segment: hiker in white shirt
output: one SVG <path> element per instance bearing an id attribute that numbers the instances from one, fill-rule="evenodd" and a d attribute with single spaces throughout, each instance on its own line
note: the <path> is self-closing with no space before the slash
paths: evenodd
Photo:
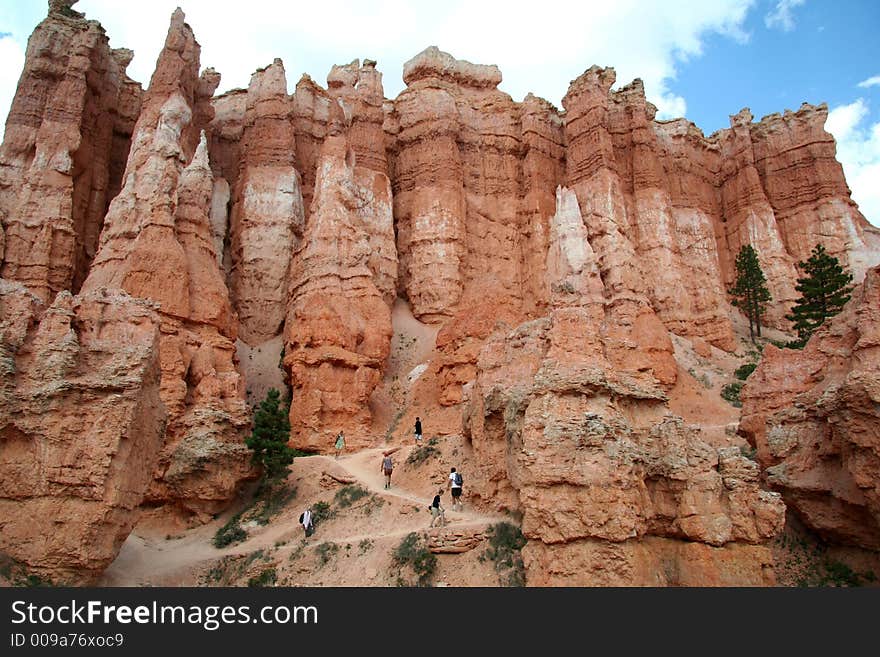
<path id="1" fill-rule="evenodd" d="M 314 530 L 311 508 L 309 506 L 303 513 L 300 517 L 300 522 L 304 528 L 306 537 L 311 536 Z"/>
<path id="2" fill-rule="evenodd" d="M 449 477 L 448 487 L 451 491 L 453 503 L 451 508 L 455 511 L 457 506 L 459 511 L 462 510 L 461 498 L 462 490 L 462 479 L 459 473 L 456 472 L 456 468 L 452 467 Z"/>

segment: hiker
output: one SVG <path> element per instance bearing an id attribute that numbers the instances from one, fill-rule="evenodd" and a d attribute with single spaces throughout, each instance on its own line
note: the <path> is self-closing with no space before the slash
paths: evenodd
<path id="1" fill-rule="evenodd" d="M 308 507 L 301 515 L 299 519 L 300 523 L 304 528 L 306 537 L 311 536 L 314 532 L 314 527 L 311 507 Z"/>
<path id="2" fill-rule="evenodd" d="M 416 417 L 415 424 L 415 440 L 418 445 L 422 440 L 422 425 L 419 417 Z"/>
<path id="3" fill-rule="evenodd" d="M 462 493 L 463 478 L 460 474 L 456 472 L 456 468 L 452 467 L 449 477 L 448 486 L 451 491 L 453 502 L 452 507 L 454 511 L 457 505 L 459 512 L 462 508 L 461 502 L 460 498 Z"/>
<path id="4" fill-rule="evenodd" d="M 429 506 L 429 510 L 431 513 L 431 521 L 429 525 L 429 529 L 434 527 L 435 520 L 440 519 L 439 526 L 444 526 L 448 523 L 445 518 L 445 513 L 444 508 L 441 506 L 440 499 L 444 489 L 440 488 L 437 492 L 433 499 L 431 506 Z"/>
<path id="5" fill-rule="evenodd" d="M 381 472 L 383 472 L 385 477 L 385 489 L 389 489 L 393 467 L 393 463 L 392 458 L 390 454 L 386 454 L 383 458 L 381 468 Z"/>
<path id="6" fill-rule="evenodd" d="M 340 452 L 344 449 L 345 445 L 344 433 L 341 429 L 337 436 L 335 444 L 335 449 L 336 451 L 335 458 L 338 459 Z"/>

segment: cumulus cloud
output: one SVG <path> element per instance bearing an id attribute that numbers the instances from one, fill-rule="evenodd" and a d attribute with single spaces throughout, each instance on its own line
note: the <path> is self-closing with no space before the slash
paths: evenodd
<path id="1" fill-rule="evenodd" d="M 222 75 L 219 92 L 248 85 L 252 72 L 279 57 L 284 61 L 290 92 L 304 72 L 323 85 L 332 65 L 365 58 L 375 59 L 384 75 L 385 96 L 393 98 L 403 89 L 402 64 L 431 44 L 461 59 L 500 66 L 504 79 L 500 87 L 518 101 L 531 91 L 559 106 L 570 82 L 593 64 L 616 67 L 618 87 L 641 77 L 649 100 L 658 107 L 658 119 L 686 115 L 686 99 L 672 91 L 679 65 L 702 54 L 707 37 L 721 35 L 741 43 L 748 41 L 743 22 L 756 0 L 715 0 L 696 4 L 689 0 L 585 0 L 565 6 L 536 6 L 533 0 L 449 0 L 439 3 L 392 0 L 285 3 L 269 0 L 191 0 L 154 0 L 138 3 L 115 0 L 80 0 L 75 9 L 102 23 L 113 47 L 128 47 L 136 52 L 127 73 L 147 87 L 165 38 L 171 13 L 181 4 L 202 48 L 202 66 L 214 66 Z M 43 17 L 44 7 L 21 4 L 13 11 L 18 52 L 3 58 L 2 75 L 12 77 L 12 90 L 21 71 L 21 56 L 29 30 Z M 8 113 L 8 100 L 0 94 L 0 117 Z"/>
<path id="2" fill-rule="evenodd" d="M 394 98 L 403 88 L 402 64 L 431 44 L 461 59 L 500 66 L 504 79 L 500 87 L 518 101 L 530 91 L 558 105 L 572 80 L 593 64 L 616 67 L 619 87 L 641 76 L 649 99 L 657 106 L 659 119 L 683 115 L 687 108 L 685 99 L 670 90 L 681 62 L 701 55 L 706 37 L 717 33 L 743 43 L 749 39 L 742 26 L 754 0 L 715 0 L 696 4 L 689 0 L 584 0 L 564 7 L 535 5 L 534 0 L 449 0 L 439 3 L 394 0 L 281 3 L 271 0 L 187 0 L 183 8 L 202 48 L 202 65 L 215 67 L 223 76 L 219 91 L 246 86 L 253 71 L 280 56 L 284 62 L 291 92 L 303 71 L 323 85 L 331 66 L 358 58 L 376 59 L 383 74 L 386 96 Z M 76 9 L 102 22 L 114 47 L 130 47 L 137 53 L 128 74 L 147 85 L 167 30 L 169 16 L 181 0 L 153 0 L 147 3 L 121 3 L 117 0 L 80 0 Z"/>
<path id="3" fill-rule="evenodd" d="M 880 188 L 877 183 L 880 179 L 880 122 L 870 124 L 865 120 L 869 115 L 868 103 L 860 97 L 855 102 L 833 108 L 829 113 L 825 128 L 834 136 L 837 143 L 837 156 L 842 165 L 854 199 L 859 206 L 861 211 L 872 224 L 880 226 Z"/>
<path id="4" fill-rule="evenodd" d="M 13 99 L 24 63 L 25 54 L 22 47 L 6 32 L 0 38 L 0 79 L 0 112 L 2 117 L 0 127 L 0 140 L 5 132 L 5 120 Z"/>
<path id="5" fill-rule="evenodd" d="M 789 32 L 795 29 L 795 22 L 793 14 L 793 9 L 804 4 L 805 0 L 779 0 L 774 10 L 765 15 L 764 19 L 765 25 L 768 29 L 778 28 L 785 32 Z"/>
<path id="6" fill-rule="evenodd" d="M 880 86 L 880 75 L 876 75 L 878 76 L 873 76 L 869 78 L 858 83 L 857 86 L 863 88 L 867 88 L 873 86 Z"/>

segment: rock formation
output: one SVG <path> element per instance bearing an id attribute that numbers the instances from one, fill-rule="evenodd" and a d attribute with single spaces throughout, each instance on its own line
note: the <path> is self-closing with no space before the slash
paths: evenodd
<path id="1" fill-rule="evenodd" d="M 521 513 L 528 545 L 522 550 L 530 585 L 653 585 L 772 584 L 770 553 L 761 544 L 782 529 L 785 508 L 778 495 L 758 490 L 758 465 L 741 455 L 738 448 L 713 449 L 699 438 L 699 427 L 689 427 L 669 412 L 661 383 L 664 370 L 645 369 L 621 340 L 613 317 L 617 310 L 602 285 L 599 265 L 573 192 L 561 187 L 557 195 L 557 213 L 552 217 L 546 273 L 552 305 L 549 316 L 493 333 L 479 354 L 475 381 L 468 385 L 464 427 L 481 465 L 472 488 L 488 505 Z M 636 331 L 642 354 L 656 353 L 650 342 L 651 331 Z"/>
<path id="2" fill-rule="evenodd" d="M 357 124 L 346 117 L 343 103 L 333 103 L 328 123 L 328 134 L 323 143 L 304 242 L 293 263 L 289 308 L 285 328 L 285 367 L 289 369 L 294 403 L 291 408 L 292 441 L 299 449 L 326 450 L 340 428 L 346 431 L 348 445 L 360 447 L 371 445 L 369 397 L 380 380 L 391 345 L 391 308 L 396 286 L 396 263 L 390 182 L 385 172 L 359 166 L 354 144 L 357 132 L 351 132 Z M 367 165 L 376 164 L 366 157 Z"/>
<path id="3" fill-rule="evenodd" d="M 0 154 L 0 217 L 5 235 L 5 251 L 0 249 L 3 278 L 21 282 L 46 303 L 62 290 L 79 291 L 96 250 L 103 219 L 113 195 L 118 190 L 134 124 L 140 110 L 141 87 L 124 73 L 133 53 L 126 49 L 111 50 L 102 27 L 70 9 L 76 0 L 50 3 L 49 15 L 37 27 L 28 42 L 25 65 L 7 121 L 5 137 Z"/>
<path id="4" fill-rule="evenodd" d="M 92 561 L 80 553 L 57 573 L 96 572 L 130 527 L 150 474 L 147 504 L 176 506 L 203 519 L 228 505 L 241 481 L 254 475 L 243 440 L 251 423 L 247 404 L 271 385 L 291 391 L 292 446 L 326 452 L 342 428 L 352 449 L 376 444 L 385 415 L 377 412 L 392 344 L 391 307 L 402 305 L 438 336 L 409 399 L 443 416 L 444 430 L 461 419 L 481 464 L 473 492 L 485 505 L 522 512 L 530 584 L 769 584 L 767 540 L 782 526 L 780 497 L 758 489 L 758 466 L 732 449 L 715 449 L 668 409 L 667 396 L 679 376 L 671 334 L 687 337 L 704 356 L 737 347 L 726 291 L 734 279 L 734 258 L 743 243 L 755 246 L 773 297 L 767 321 L 785 329 L 799 262 L 819 240 L 860 278 L 880 261 L 880 232 L 862 217 L 850 196 L 820 104 L 753 122 L 748 108 L 731 117 L 731 127 L 707 137 L 688 120 L 658 121 L 639 79 L 614 91 L 615 70 L 593 66 L 572 82 L 560 109 L 530 94 L 520 103 L 499 90 L 499 68 L 460 61 L 432 46 L 404 64 L 405 91 L 386 100 L 376 62 L 363 59 L 332 68 L 325 88 L 303 75 L 291 96 L 281 60 L 254 72 L 249 87 L 213 97 L 220 75 L 209 68 L 200 75 L 200 47 L 178 9 L 147 92 L 124 74 L 132 52 L 110 49 L 101 25 L 72 10 L 73 0 L 49 0 L 49 15 L 33 34 L 0 155 L 0 274 L 24 287 L 5 282 L 2 312 L 16 369 L 3 374 L 9 409 L 22 408 L 30 429 L 7 418 L 0 450 L 12 481 L 1 499 L 36 499 L 50 515 L 51 497 L 67 500 L 53 473 L 24 483 L 19 465 L 32 457 L 27 441 L 55 433 L 70 414 L 67 376 L 100 408 L 111 399 L 77 360 L 120 363 L 132 370 L 100 449 L 82 451 L 92 501 L 102 489 L 111 528 Z M 873 332 L 878 274 L 872 272 L 847 313 L 795 357 L 766 348 L 765 361 L 747 385 L 744 430 L 752 436 L 771 481 L 818 532 L 875 549 L 877 467 L 871 460 Z M 0 516 L 37 556 L 29 563 L 50 573 L 50 554 L 73 554 L 68 547 L 46 544 L 37 549 L 11 511 Z M 135 343 L 88 342 L 97 308 L 122 308 L 109 325 Z M 40 417 L 35 377 L 51 377 L 60 397 Z M 154 368 L 167 418 L 162 444 L 150 448 L 157 409 Z M 829 434 L 820 469 L 802 435 Z M 96 430 L 85 413 L 71 422 L 89 437 Z M 158 366 L 147 352 L 147 323 L 159 348 Z M 37 371 L 34 354 L 47 354 L 46 372 Z M 43 332 L 55 347 L 40 350 Z"/>
<path id="5" fill-rule="evenodd" d="M 742 390 L 743 412 L 740 429 L 757 450 L 768 484 L 782 493 L 786 503 L 807 526 L 829 542 L 880 550 L 880 267 L 870 270 L 842 312 L 818 330 L 802 351 L 766 346 L 761 362 Z"/>
<path id="6" fill-rule="evenodd" d="M 49 307 L 21 285 L 0 279 L 0 552 L 24 564 L 32 572 L 56 584 L 90 583 L 114 559 L 138 517 L 138 509 L 150 484 L 152 470 L 161 448 L 165 411 L 159 397 L 159 321 L 152 304 L 118 292 L 99 290 L 75 297 L 62 290 Z"/>
<path id="7" fill-rule="evenodd" d="M 205 137 L 189 151 L 194 127 L 210 122 L 209 99 L 220 79 L 210 68 L 199 78 L 199 47 L 180 10 L 173 15 L 169 32 L 139 118 L 121 192 L 113 201 L 105 220 L 100 247 L 83 288 L 85 292 L 102 287 L 120 288 L 132 295 L 157 302 L 161 318 L 162 399 L 168 410 L 168 426 L 149 499 L 153 504 L 172 503 L 198 514 L 215 514 L 232 499 L 241 480 L 253 475 L 244 441 L 250 419 L 244 396 L 244 384 L 234 362 L 237 324 L 214 246 L 210 217 L 213 183 Z"/>
<path id="8" fill-rule="evenodd" d="M 303 232 L 304 213 L 299 175 L 294 167 L 295 144 L 290 102 L 287 96 L 285 72 L 281 60 L 275 60 L 274 64 L 253 74 L 247 95 L 242 137 L 240 168 L 235 185 L 230 226 L 231 252 L 230 290 L 239 315 L 242 340 L 251 345 L 260 344 L 280 334 L 283 326 L 288 292 L 288 278 L 290 263 Z"/>

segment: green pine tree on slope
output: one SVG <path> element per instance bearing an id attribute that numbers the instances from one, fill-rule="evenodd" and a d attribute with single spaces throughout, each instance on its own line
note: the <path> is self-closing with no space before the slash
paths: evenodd
<path id="1" fill-rule="evenodd" d="M 786 318 L 792 322 L 799 335 L 799 340 L 796 346 L 803 346 L 814 332 L 829 318 L 839 313 L 851 296 L 853 276 L 844 271 L 837 258 L 827 254 L 823 245 L 819 244 L 814 247 L 809 260 L 798 263 L 799 268 L 805 272 L 806 276 L 797 280 L 796 290 L 802 295 Z"/>
<path id="2" fill-rule="evenodd" d="M 742 310 L 749 321 L 750 338 L 754 342 L 756 336 L 761 337 L 761 319 L 767 304 L 771 299 L 770 293 L 766 286 L 766 279 L 760 267 L 756 251 L 749 243 L 742 246 L 736 258 L 735 264 L 737 275 L 734 285 L 728 292 L 733 298 L 732 304 Z"/>
<path id="3" fill-rule="evenodd" d="M 263 476 L 266 481 L 272 481 L 290 472 L 288 467 L 293 461 L 295 452 L 288 445 L 290 426 L 287 410 L 280 402 L 280 392 L 272 387 L 268 392 L 255 415 L 252 435 L 246 439 L 246 445 L 253 450 L 253 461 L 263 466 Z"/>

